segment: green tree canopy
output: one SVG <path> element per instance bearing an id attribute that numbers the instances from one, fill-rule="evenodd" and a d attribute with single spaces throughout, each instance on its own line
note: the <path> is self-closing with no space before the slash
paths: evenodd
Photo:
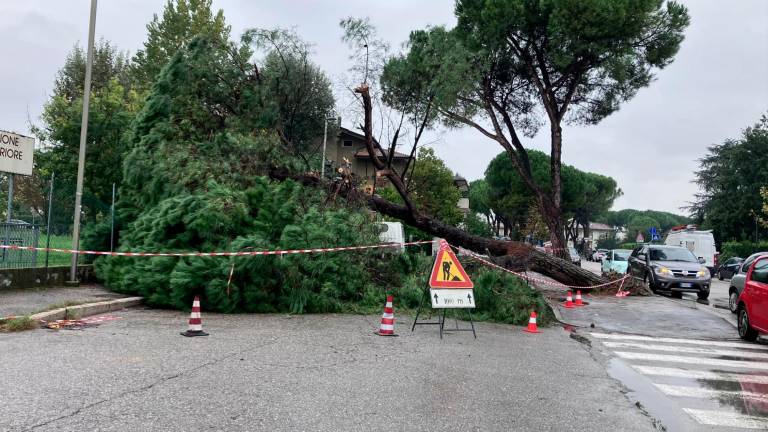
<path id="1" fill-rule="evenodd" d="M 322 142 L 322 136 L 327 119 L 334 114 L 335 101 L 330 79 L 310 57 L 310 46 L 292 31 L 280 30 L 250 29 L 243 35 L 243 42 L 256 50 L 256 55 L 261 54 L 259 74 L 260 84 L 264 98 L 262 111 L 269 113 L 278 129 L 289 151 L 303 161 L 305 170 L 319 167 Z M 329 136 L 334 136 L 336 122 L 329 121 Z"/>
<path id="2" fill-rule="evenodd" d="M 420 211 L 437 219 L 446 224 L 457 225 L 463 220 L 464 215 L 457 206 L 461 194 L 453 183 L 454 174 L 435 153 L 433 149 L 423 146 L 419 151 L 411 173 L 408 177 L 408 190 L 411 198 Z M 395 202 L 401 202 L 401 199 L 393 187 L 389 186 L 380 192 L 383 197 Z"/>
<path id="3" fill-rule="evenodd" d="M 130 149 L 124 164 L 124 181 L 121 190 L 120 208 L 127 221 L 132 220 L 139 211 L 185 191 L 191 192 L 204 189 L 209 180 L 215 180 L 219 185 L 241 188 L 250 186 L 255 176 L 266 172 L 269 167 L 292 164 L 279 149 L 279 140 L 270 127 L 273 120 L 269 111 L 263 109 L 264 101 L 263 89 L 256 78 L 256 67 L 248 62 L 252 52 L 245 46 L 237 47 L 233 44 L 197 37 L 187 47 L 177 51 L 170 63 L 164 68 L 130 131 L 126 142 Z"/>
<path id="4" fill-rule="evenodd" d="M 755 125 L 744 130 L 740 139 L 729 139 L 720 144 L 709 146 L 708 154 L 699 160 L 700 168 L 695 174 L 695 181 L 701 190 L 691 208 L 693 214 L 704 227 L 713 229 L 717 240 L 721 242 L 754 238 L 756 219 L 760 213 L 763 203 L 760 193 L 760 188 L 768 185 L 768 115 L 764 115 Z M 767 231 L 758 227 L 759 234 L 765 235 Z"/>
<path id="5" fill-rule="evenodd" d="M 671 62 L 683 38 L 683 30 L 688 26 L 688 14 L 684 7 L 675 2 L 658 0 L 583 1 L 458 0 L 454 9 L 459 24 L 453 30 L 437 27 L 411 32 L 406 54 L 390 60 L 384 72 L 385 100 L 406 100 L 409 94 L 427 98 L 418 107 L 433 103 L 447 124 L 471 126 L 503 147 L 520 177 L 535 196 L 556 246 L 563 244 L 561 163 L 563 122 L 596 123 L 616 110 L 621 103 L 633 97 L 639 89 L 649 84 L 655 69 L 663 68 Z M 551 163 L 546 178 L 538 179 L 522 140 L 523 135 L 532 136 L 545 121 L 549 123 Z"/>
<path id="6" fill-rule="evenodd" d="M 215 14 L 211 8 L 212 0 L 168 0 L 163 11 L 162 19 L 155 13 L 151 22 L 147 26 L 147 39 L 144 43 L 144 49 L 138 50 L 133 59 L 133 74 L 135 82 L 143 89 L 148 89 L 154 81 L 165 64 L 169 62 L 176 52 L 187 44 L 197 35 L 203 35 L 210 39 L 223 43 L 228 41 L 230 33 L 230 27 L 226 25 L 224 15 L 220 8 Z"/>
<path id="7" fill-rule="evenodd" d="M 125 53 L 119 52 L 109 41 L 101 40 L 94 48 L 94 62 L 86 154 L 85 179 L 83 190 L 83 214 L 85 222 L 90 222 L 109 211 L 113 183 L 120 184 L 122 177 L 121 167 L 123 156 L 122 137 L 129 127 L 140 106 L 140 98 L 132 86 L 129 74 L 130 63 Z M 34 134 L 48 145 L 36 151 L 34 176 L 43 182 L 54 172 L 57 180 L 54 189 L 52 224 L 57 225 L 69 225 L 72 221 L 82 110 L 82 99 L 85 68 L 85 53 L 76 45 L 68 55 L 54 82 L 54 92 L 43 108 L 41 125 L 34 127 Z"/>
<path id="8" fill-rule="evenodd" d="M 657 221 L 658 225 L 656 227 L 664 231 L 676 226 L 688 224 L 693 221 L 688 217 L 667 212 L 648 210 L 625 209 L 616 211 L 608 211 L 601 214 L 596 218 L 596 221 L 608 224 L 612 226 L 621 227 L 628 227 L 632 219 L 641 216 L 645 216 Z"/>
<path id="9" fill-rule="evenodd" d="M 536 198 L 512 166 L 512 162 L 504 152 L 493 159 L 486 170 L 486 182 L 488 183 L 491 208 L 513 232 L 519 234 L 530 218 L 529 209 L 536 206 Z M 566 164 L 563 169 L 563 218 L 572 219 L 585 226 L 599 214 L 606 212 L 621 193 L 614 179 L 598 174 L 581 171 Z M 551 159 L 543 152 L 528 149 L 529 160 L 534 179 L 546 179 Z"/>

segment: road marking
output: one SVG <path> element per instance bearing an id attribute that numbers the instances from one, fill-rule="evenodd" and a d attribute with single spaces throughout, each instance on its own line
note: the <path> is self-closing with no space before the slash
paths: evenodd
<path id="1" fill-rule="evenodd" d="M 768 419 L 761 417 L 749 416 L 727 411 L 705 410 L 683 408 L 683 410 L 700 423 L 713 426 L 734 427 L 750 429 L 768 429 Z"/>
<path id="2" fill-rule="evenodd" d="M 602 344 L 610 348 L 632 348 L 646 350 L 696 354 L 725 356 L 749 358 L 762 359 L 768 359 L 768 353 L 764 353 L 751 351 L 745 351 L 712 349 L 684 346 L 661 345 L 626 342 L 610 342 L 606 341 Z"/>
<path id="3" fill-rule="evenodd" d="M 718 372 L 694 370 L 688 370 L 677 368 L 673 368 L 649 366 L 632 365 L 632 367 L 642 374 L 649 375 L 673 377 L 678 378 L 701 379 L 707 380 L 728 381 L 747 383 L 765 384 L 768 385 L 768 376 L 762 375 L 758 375 Z"/>
<path id="4" fill-rule="evenodd" d="M 670 343 L 675 343 L 699 345 L 722 347 L 737 348 L 757 350 L 768 351 L 768 346 L 764 345 L 735 342 L 717 341 L 690 339 L 668 338 L 661 338 L 644 336 L 616 334 L 590 333 L 593 337 L 601 339 L 626 340 L 644 341 Z"/>
<path id="5" fill-rule="evenodd" d="M 671 396 L 681 397 L 704 398 L 710 398 L 714 399 L 721 398 L 745 398 L 752 399 L 758 402 L 764 403 L 768 402 L 768 395 L 743 391 L 735 391 L 717 390 L 698 387 L 661 384 L 654 383 L 655 386 L 664 393 Z"/>
<path id="6" fill-rule="evenodd" d="M 616 351 L 615 354 L 622 358 L 633 360 L 643 360 L 692 364 L 704 366 L 704 365 L 751 369 L 768 370 L 768 363 L 747 361 L 726 360 L 697 357 L 680 356 L 672 355 Z"/>

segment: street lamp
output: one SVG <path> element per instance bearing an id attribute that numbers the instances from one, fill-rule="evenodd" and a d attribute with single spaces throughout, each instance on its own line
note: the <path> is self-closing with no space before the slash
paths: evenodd
<path id="1" fill-rule="evenodd" d="M 326 117 L 324 125 L 324 134 L 323 147 L 321 165 L 321 179 L 324 179 L 324 175 L 326 162 L 326 156 L 327 138 L 328 122 L 337 120 L 332 117 Z"/>
<path id="2" fill-rule="evenodd" d="M 91 0 L 87 57 L 84 86 L 83 103 L 80 138 L 75 200 L 73 233 L 72 250 L 79 251 L 80 221 L 85 157 L 86 151 L 86 142 L 88 125 L 89 105 L 92 71 L 94 41 L 97 0 Z M 71 265 L 70 282 L 74 284 L 78 283 L 77 272 L 78 253 L 76 252 L 72 254 Z"/>

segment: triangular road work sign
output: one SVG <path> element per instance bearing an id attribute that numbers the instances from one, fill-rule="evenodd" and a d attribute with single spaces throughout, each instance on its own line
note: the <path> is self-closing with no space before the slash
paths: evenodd
<path id="1" fill-rule="evenodd" d="M 429 283 L 430 288 L 473 288 L 473 284 L 469 277 L 448 244 L 445 240 L 440 240 L 440 249 L 436 257 L 433 267 Z"/>

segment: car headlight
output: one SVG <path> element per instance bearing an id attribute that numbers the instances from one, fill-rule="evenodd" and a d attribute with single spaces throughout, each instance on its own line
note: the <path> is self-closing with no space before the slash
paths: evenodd
<path id="1" fill-rule="evenodd" d="M 703 278 L 709 275 L 709 271 L 705 268 L 701 268 L 697 273 L 697 277 L 702 278 Z"/>
<path id="2" fill-rule="evenodd" d="M 671 270 L 663 266 L 659 267 L 657 267 L 655 268 L 655 272 L 660 275 L 668 276 L 672 276 L 672 274 Z"/>

